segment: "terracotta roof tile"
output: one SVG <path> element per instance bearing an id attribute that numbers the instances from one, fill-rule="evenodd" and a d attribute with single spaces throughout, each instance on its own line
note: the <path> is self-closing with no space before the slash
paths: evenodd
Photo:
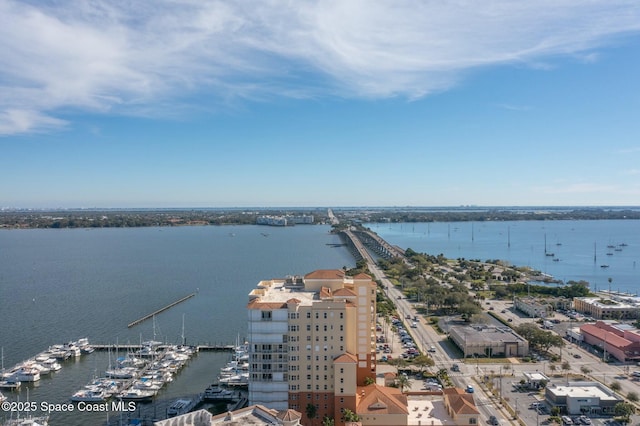
<path id="1" fill-rule="evenodd" d="M 357 388 L 357 400 L 356 413 L 360 415 L 372 413 L 397 414 L 408 414 L 407 401 L 407 397 L 397 388 L 380 386 L 375 384 L 367 386 L 361 386 Z"/>
<path id="2" fill-rule="evenodd" d="M 343 280 L 346 274 L 341 270 L 337 269 L 335 270 L 317 270 L 309 273 L 304 276 L 305 279 L 338 279 Z"/>

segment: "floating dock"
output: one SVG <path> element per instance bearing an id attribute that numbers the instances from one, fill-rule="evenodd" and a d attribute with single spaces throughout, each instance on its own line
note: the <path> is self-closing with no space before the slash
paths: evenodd
<path id="1" fill-rule="evenodd" d="M 139 319 L 128 324 L 128 329 L 143 322 L 166 310 L 167 310 L 174 306 L 195 296 L 197 293 L 192 293 L 158 310 Z"/>

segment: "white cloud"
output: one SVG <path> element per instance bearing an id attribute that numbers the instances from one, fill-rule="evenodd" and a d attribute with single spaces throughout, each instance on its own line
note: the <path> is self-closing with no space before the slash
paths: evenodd
<path id="1" fill-rule="evenodd" d="M 640 4 L 635 0 L 576 2 L 572 0 L 542 0 L 534 2 L 488 1 L 425 2 L 420 0 L 379 1 L 339 0 L 320 2 L 267 0 L 263 2 L 176 0 L 98 0 L 43 3 L 0 0 L 0 87 L 1 135 L 27 132 L 62 124 L 55 116 L 63 108 L 127 114 L 158 114 L 155 105 L 189 105 L 187 99 L 201 93 L 218 102 L 239 98 L 336 96 L 370 98 L 396 96 L 417 98 L 453 87 L 468 69 L 499 64 L 518 63 L 540 68 L 552 55 L 567 54 L 593 61 L 593 50 L 617 36 L 640 31 Z M 16 111 L 30 111 L 32 119 L 24 121 L 9 118 Z"/>

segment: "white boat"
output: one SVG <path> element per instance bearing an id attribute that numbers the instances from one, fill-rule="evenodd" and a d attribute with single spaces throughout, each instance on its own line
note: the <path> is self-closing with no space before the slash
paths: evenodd
<path id="1" fill-rule="evenodd" d="M 6 395 L 5 397 L 0 391 L 0 403 L 6 401 L 7 399 Z"/>
<path id="2" fill-rule="evenodd" d="M 36 382 L 40 380 L 40 371 L 36 368 L 32 367 L 28 367 L 24 366 L 26 367 L 21 367 L 11 373 L 11 377 L 16 381 L 21 382 Z"/>
<path id="3" fill-rule="evenodd" d="M 137 369 L 130 367 L 123 368 L 118 368 L 105 371 L 105 377 L 113 379 L 131 379 L 137 377 L 138 373 Z"/>
<path id="4" fill-rule="evenodd" d="M 219 378 L 219 383 L 229 386 L 237 386 L 248 385 L 249 373 L 242 373 L 226 377 Z"/>
<path id="5" fill-rule="evenodd" d="M 48 422 L 49 416 L 36 416 L 38 417 L 30 416 L 25 417 L 7 420 L 4 424 L 4 426 L 48 426 L 49 424 Z"/>
<path id="6" fill-rule="evenodd" d="M 40 364 L 45 367 L 50 369 L 51 372 L 59 371 L 62 368 L 55 358 L 50 358 L 46 360 L 41 362 Z"/>
<path id="7" fill-rule="evenodd" d="M 173 417 L 182 415 L 187 413 L 194 409 L 199 401 L 196 399 L 178 399 L 171 404 L 167 409 L 167 417 Z"/>
<path id="8" fill-rule="evenodd" d="M 99 389 L 82 389 L 72 395 L 70 399 L 73 402 L 104 402 L 111 396 L 103 390 Z"/>
<path id="9" fill-rule="evenodd" d="M 21 386 L 21 382 L 9 377 L 10 378 L 5 378 L 2 380 L 0 380 L 0 389 L 8 389 L 13 390 L 17 389 Z"/>
<path id="10" fill-rule="evenodd" d="M 214 384 L 205 389 L 202 397 L 206 400 L 231 399 L 233 398 L 234 392 L 230 390 L 222 388 L 218 385 Z"/>
<path id="11" fill-rule="evenodd" d="M 148 402 L 152 400 L 156 393 L 156 392 L 148 390 L 143 390 L 131 388 L 118 394 L 118 399 L 126 401 Z"/>

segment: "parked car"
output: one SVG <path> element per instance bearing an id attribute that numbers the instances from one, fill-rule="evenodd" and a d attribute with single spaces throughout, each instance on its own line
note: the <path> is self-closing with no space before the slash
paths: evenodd
<path id="1" fill-rule="evenodd" d="M 467 385 L 466 390 L 467 393 L 474 393 L 474 387 L 471 385 Z"/>
<path id="2" fill-rule="evenodd" d="M 499 425 L 499 421 L 496 416 L 492 415 L 489 418 L 488 423 L 491 425 L 495 426 Z"/>
<path id="3" fill-rule="evenodd" d="M 458 364 L 453 364 L 451 368 L 451 370 L 455 372 L 459 372 L 460 371 L 459 366 Z"/>

